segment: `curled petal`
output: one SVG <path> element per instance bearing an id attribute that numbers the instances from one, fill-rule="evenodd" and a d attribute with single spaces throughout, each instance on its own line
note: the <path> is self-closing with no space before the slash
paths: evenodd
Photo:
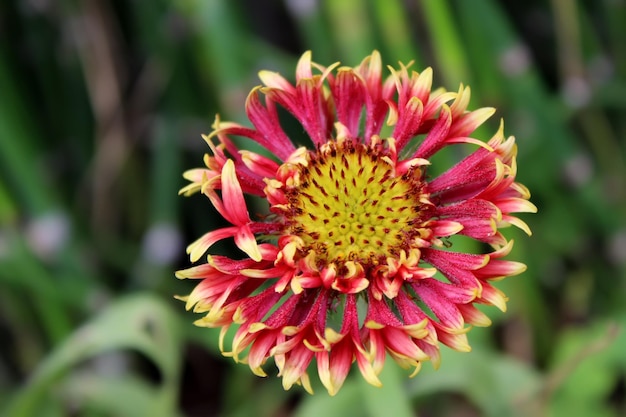
<path id="1" fill-rule="evenodd" d="M 191 262 L 195 262 L 216 242 L 223 239 L 234 236 L 238 232 L 239 228 L 237 227 L 227 227 L 212 231 L 207 233 L 187 247 L 187 254 L 189 254 Z"/>

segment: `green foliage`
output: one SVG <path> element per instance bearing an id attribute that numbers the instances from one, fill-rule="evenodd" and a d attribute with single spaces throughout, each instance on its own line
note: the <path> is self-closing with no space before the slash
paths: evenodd
<path id="1" fill-rule="evenodd" d="M 626 8 L 623 1 L 540 0 L 514 3 L 491 0 L 402 1 L 398 0 L 261 2 L 216 0 L 9 2 L 0 4 L 0 42 L 0 415 L 9 417 L 60 416 L 346 416 L 482 415 L 487 416 L 618 416 L 626 414 L 626 266 L 626 48 Z M 414 61 L 415 69 L 433 66 L 436 84 L 455 91 L 460 83 L 472 86 L 472 107 L 494 106 L 499 112 L 478 137 L 488 139 L 503 116 L 507 133 L 518 137 L 518 179 L 531 189 L 539 214 L 525 217 L 535 234 L 530 239 L 513 230 L 514 256 L 528 264 L 527 273 L 498 284 L 511 299 L 507 315 L 490 309 L 495 326 L 471 332 L 472 353 L 444 351 L 441 367 L 436 371 L 427 363 L 414 379 L 390 361 L 381 375 L 382 389 L 369 386 L 353 374 L 334 398 L 314 380 L 315 396 L 309 396 L 297 387 L 285 393 L 278 378 L 258 379 L 245 366 L 220 357 L 217 347 L 218 330 L 192 328 L 193 317 L 171 296 L 190 292 L 192 283 L 175 280 L 173 271 L 187 266 L 183 247 L 218 222 L 207 201 L 177 197 L 183 170 L 199 165 L 206 149 L 199 135 L 209 131 L 216 112 L 224 119 L 246 123 L 244 101 L 260 69 L 277 70 L 291 78 L 299 53 L 311 49 L 316 62 L 355 65 L 375 48 L 381 51 L 385 63 Z"/>
<path id="2" fill-rule="evenodd" d="M 19 392 L 7 414 L 15 417 L 36 415 L 43 409 L 50 409 L 49 401 L 66 401 L 83 410 L 93 410 L 106 415 L 141 416 L 145 415 L 162 416 L 172 416 L 177 414 L 177 390 L 180 379 L 182 353 L 179 319 L 163 301 L 149 294 L 127 296 L 119 299 L 91 321 L 74 331 L 70 337 L 54 350 L 41 362 L 23 390 Z M 120 369 L 107 369 L 89 361 L 106 358 L 103 354 L 113 351 L 123 351 L 128 349 L 136 351 L 152 362 L 159 371 L 161 382 L 157 387 L 132 375 L 125 375 L 123 356 L 109 356 L 109 367 L 118 360 Z"/>

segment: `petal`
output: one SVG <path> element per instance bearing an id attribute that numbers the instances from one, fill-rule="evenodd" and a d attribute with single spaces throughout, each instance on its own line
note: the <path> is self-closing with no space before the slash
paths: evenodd
<path id="1" fill-rule="evenodd" d="M 309 79 L 313 77 L 312 72 L 311 63 L 312 53 L 310 50 L 303 53 L 298 61 L 296 69 L 296 80 L 298 81 L 302 79 Z"/>
<path id="2" fill-rule="evenodd" d="M 263 70 L 258 73 L 258 75 L 261 81 L 265 86 L 274 89 L 278 89 L 286 91 L 286 92 L 295 93 L 295 87 L 281 75 L 279 73 L 265 70 Z"/>
<path id="3" fill-rule="evenodd" d="M 263 377 L 268 376 L 261 367 L 265 362 L 271 349 L 275 346 L 277 336 L 279 332 L 278 330 L 268 330 L 260 333 L 254 340 L 253 344 L 252 344 L 247 358 L 249 366 L 255 375 Z"/>
<path id="4" fill-rule="evenodd" d="M 483 289 L 481 294 L 480 301 L 495 306 L 503 312 L 507 310 L 506 303 L 508 300 L 504 293 L 491 285 L 483 281 Z"/>
<path id="5" fill-rule="evenodd" d="M 446 104 L 442 105 L 440 114 L 434 126 L 431 128 L 426 137 L 413 156 L 415 157 L 427 159 L 444 146 L 447 137 L 449 132 L 452 121 L 450 110 Z"/>
<path id="6" fill-rule="evenodd" d="M 403 149 L 412 137 L 416 135 L 421 124 L 424 107 L 422 101 L 416 97 L 412 97 L 408 102 L 403 110 L 400 114 L 392 135 L 397 141 L 398 148 Z"/>
<path id="7" fill-rule="evenodd" d="M 465 113 L 468 106 L 470 102 L 471 94 L 471 90 L 469 86 L 465 87 L 461 84 L 455 98 L 453 102 L 450 106 L 451 112 L 453 119 L 457 119 Z"/>
<path id="8" fill-rule="evenodd" d="M 455 221 L 439 220 L 436 220 L 429 222 L 428 226 L 433 232 L 434 236 L 439 237 L 445 237 L 455 235 L 463 230 L 463 224 Z"/>
<path id="9" fill-rule="evenodd" d="M 327 389 L 330 395 L 333 396 L 337 393 L 342 386 L 348 374 L 354 359 L 354 349 L 349 338 L 345 338 L 339 343 L 333 347 L 330 355 L 325 352 L 320 356 L 329 356 L 327 376 L 321 381 Z"/>
<path id="10" fill-rule="evenodd" d="M 246 103 L 246 111 L 249 119 L 256 129 L 256 132 L 245 136 L 250 137 L 269 150 L 282 160 L 285 160 L 295 150 L 295 146 L 283 130 L 280 123 L 274 102 L 270 99 L 266 97 L 266 107 L 262 105 L 259 98 L 259 89 L 257 88 L 252 90 L 248 96 Z"/>
<path id="11" fill-rule="evenodd" d="M 468 341 L 466 333 L 450 332 L 444 329 L 438 327 L 437 330 L 438 340 L 442 343 L 454 350 L 461 352 L 470 352 L 471 348 Z"/>
<path id="12" fill-rule="evenodd" d="M 468 289 L 473 289 L 480 288 L 480 284 L 473 271 L 487 264 L 489 257 L 488 255 L 476 255 L 429 249 L 422 250 L 422 259 L 435 267 L 452 283 Z"/>
<path id="13" fill-rule="evenodd" d="M 257 243 L 255 235 L 252 232 L 249 226 L 245 225 L 246 226 L 239 227 L 234 237 L 235 242 L 238 248 L 245 252 L 251 258 L 257 262 L 262 260 L 262 256 Z"/>
<path id="14" fill-rule="evenodd" d="M 496 203 L 498 207 L 501 211 L 505 213 L 510 213 L 515 212 L 517 213 L 522 212 L 537 213 L 537 208 L 534 204 L 530 202 L 525 199 L 519 198 L 507 198 L 505 199 L 498 199 Z"/>
<path id="15" fill-rule="evenodd" d="M 236 175 L 234 163 L 232 160 L 228 160 L 222 169 L 221 181 L 222 187 L 222 198 L 224 206 L 224 212 L 220 213 L 233 224 L 241 226 L 250 222 L 250 218 L 248 213 L 246 204 L 241 187 Z"/>
<path id="16" fill-rule="evenodd" d="M 456 331 L 464 328 L 464 321 L 462 316 L 455 304 L 449 300 L 445 294 L 438 288 L 428 283 L 427 281 L 420 281 L 420 284 L 413 284 L 412 286 L 417 294 L 430 309 L 439 320 L 441 326 L 446 329 Z"/>
<path id="17" fill-rule="evenodd" d="M 502 242 L 497 234 L 497 224 L 495 220 L 491 218 L 484 219 L 480 218 L 465 217 L 456 219 L 463 225 L 463 229 L 460 234 L 471 237 L 478 240 L 489 243 L 494 242 Z"/>
<path id="18" fill-rule="evenodd" d="M 254 322 L 258 322 L 263 319 L 263 318 L 271 308 L 277 304 L 279 300 L 283 297 L 283 293 L 278 293 L 271 287 L 264 290 L 258 294 L 250 297 L 243 303 L 238 308 L 234 315 L 233 319 L 235 323 Z"/>
<path id="19" fill-rule="evenodd" d="M 363 81 L 352 69 L 343 67 L 338 70 L 336 81 L 332 87 L 331 85 L 334 100 L 336 105 L 337 118 L 338 122 L 342 123 L 353 136 L 358 136 L 359 132 L 359 126 L 362 110 L 365 103 L 365 98 Z"/>
<path id="20" fill-rule="evenodd" d="M 482 148 L 476 151 L 452 167 L 429 183 L 431 193 L 439 199 L 441 204 L 447 204 L 470 199 L 483 191 L 497 177 L 497 164 L 494 162 L 496 157 L 495 152 L 491 153 Z"/>
<path id="21" fill-rule="evenodd" d="M 387 349 L 391 352 L 393 352 L 396 360 L 401 359 L 409 366 L 418 366 L 417 362 L 421 361 L 428 360 L 428 356 L 418 347 L 404 329 L 388 327 L 382 331 L 384 335 Z"/>
<path id="22" fill-rule="evenodd" d="M 284 366 L 279 374 L 283 378 L 282 381 L 283 388 L 286 390 L 290 389 L 296 382 L 304 382 L 303 378 L 307 378 L 306 373 L 307 368 L 314 356 L 314 352 L 302 346 L 301 348 L 293 350 L 290 355 Z"/>
<path id="23" fill-rule="evenodd" d="M 175 276 L 180 279 L 193 279 L 206 278 L 215 274 L 220 274 L 220 272 L 216 271 L 214 267 L 208 264 L 200 265 L 182 270 L 176 271 Z"/>
<path id="24" fill-rule="evenodd" d="M 259 175 L 268 178 L 274 178 L 279 167 L 279 165 L 274 161 L 259 154 L 243 150 L 240 152 L 242 160 L 246 167 L 248 167 L 250 170 Z"/>
<path id="25" fill-rule="evenodd" d="M 328 104 L 325 99 L 320 87 L 311 79 L 304 79 L 299 81 L 298 86 L 298 108 L 294 110 L 294 114 L 302 124 L 314 144 L 320 146 L 326 142 L 330 136 L 334 120 L 334 117 L 328 113 Z"/>
<path id="26" fill-rule="evenodd" d="M 438 207 L 438 211 L 440 216 L 453 219 L 454 220 L 457 216 L 461 217 L 490 218 L 497 218 L 499 215 L 498 208 L 496 205 L 489 201 L 481 199 L 472 199 L 470 200 L 466 200 L 456 203 Z"/>
<path id="27" fill-rule="evenodd" d="M 508 225 L 513 225 L 525 232 L 528 236 L 532 236 L 532 232 L 529 226 L 522 220 L 516 217 L 511 216 L 507 215 L 503 215 L 502 217 L 502 221 L 499 225 L 500 227 L 504 227 Z"/>
<path id="28" fill-rule="evenodd" d="M 520 262 L 510 261 L 491 259 L 489 263 L 484 267 L 476 271 L 475 273 L 478 278 L 485 279 L 491 279 L 517 275 L 523 273 L 527 269 L 526 265 Z"/>
<path id="29" fill-rule="evenodd" d="M 449 137 L 463 137 L 467 136 L 474 131 L 477 127 L 481 125 L 495 113 L 495 108 L 486 107 L 488 108 L 483 108 L 464 114 L 454 121 L 449 132 Z"/>
<path id="30" fill-rule="evenodd" d="M 460 305 L 457 305 L 457 307 L 463 316 L 466 322 L 469 324 L 480 327 L 486 327 L 491 325 L 491 321 L 486 314 L 477 309 L 474 305 L 470 304 L 464 304 Z"/>
<path id="31" fill-rule="evenodd" d="M 216 242 L 225 238 L 234 236 L 238 231 L 239 228 L 235 227 L 226 227 L 209 232 L 204 235 L 188 246 L 186 250 L 190 257 L 191 262 L 195 262 Z"/>

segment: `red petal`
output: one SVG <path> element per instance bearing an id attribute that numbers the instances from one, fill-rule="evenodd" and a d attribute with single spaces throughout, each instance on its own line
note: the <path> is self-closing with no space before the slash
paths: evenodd
<path id="1" fill-rule="evenodd" d="M 443 105 L 439 117 L 434 125 L 430 130 L 426 137 L 413 156 L 415 157 L 427 159 L 444 146 L 452 121 L 450 110 L 447 105 Z"/>
<path id="2" fill-rule="evenodd" d="M 422 121 L 424 107 L 422 101 L 416 97 L 412 97 L 400 113 L 398 117 L 398 121 L 391 136 L 396 139 L 398 149 L 403 149 L 410 139 L 417 134 Z"/>
<path id="3" fill-rule="evenodd" d="M 431 310 L 439 320 L 441 325 L 448 329 L 453 329 L 457 330 L 463 328 L 464 322 L 463 318 L 453 302 L 451 302 L 441 290 L 426 282 L 420 281 L 420 283 L 412 285 L 418 295 Z"/>
<path id="4" fill-rule="evenodd" d="M 225 164 L 222 170 L 221 180 L 222 188 L 223 212 L 219 211 L 223 216 L 233 224 L 241 226 L 250 222 L 250 218 L 248 213 L 246 204 L 241 187 L 238 181 L 233 161 L 229 159 Z"/>
<path id="5" fill-rule="evenodd" d="M 362 109 L 365 103 L 365 98 L 363 82 L 352 70 L 342 69 L 338 71 L 336 82 L 331 87 L 336 107 L 337 120 L 343 124 L 354 137 L 359 136 L 359 126 Z"/>
<path id="6" fill-rule="evenodd" d="M 294 144 L 285 133 L 281 127 L 274 103 L 270 98 L 266 99 L 266 108 L 261 103 L 258 94 L 258 88 L 250 93 L 246 102 L 246 110 L 249 119 L 258 132 L 247 135 L 272 152 L 284 161 L 295 149 Z"/>
<path id="7" fill-rule="evenodd" d="M 238 231 L 238 227 L 227 227 L 212 231 L 207 233 L 187 247 L 187 252 L 190 256 L 191 262 L 196 262 L 215 242 L 235 235 Z"/>
<path id="8" fill-rule="evenodd" d="M 248 225 L 245 225 L 238 228 L 237 232 L 234 237 L 235 242 L 238 248 L 245 252 L 251 258 L 257 262 L 262 260 L 262 256 L 257 243 L 255 236 Z"/>

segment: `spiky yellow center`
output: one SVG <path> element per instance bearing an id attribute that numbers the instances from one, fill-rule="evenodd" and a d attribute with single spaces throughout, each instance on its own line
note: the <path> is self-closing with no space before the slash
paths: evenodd
<path id="1" fill-rule="evenodd" d="M 355 261 L 361 264 L 375 265 L 390 256 L 394 256 L 415 246 L 415 237 L 422 237 L 426 231 L 422 228 L 432 206 L 428 203 L 420 168 L 414 168 L 401 176 L 397 176 L 391 159 L 385 155 L 384 149 L 371 147 L 358 143 L 345 143 L 329 142 L 311 156 L 308 165 L 301 167 L 298 185 L 289 189 L 286 196 L 289 202 L 288 232 L 300 237 L 304 243 L 303 252 L 315 251 L 317 259 L 325 263 L 341 264 L 347 261 Z"/>

